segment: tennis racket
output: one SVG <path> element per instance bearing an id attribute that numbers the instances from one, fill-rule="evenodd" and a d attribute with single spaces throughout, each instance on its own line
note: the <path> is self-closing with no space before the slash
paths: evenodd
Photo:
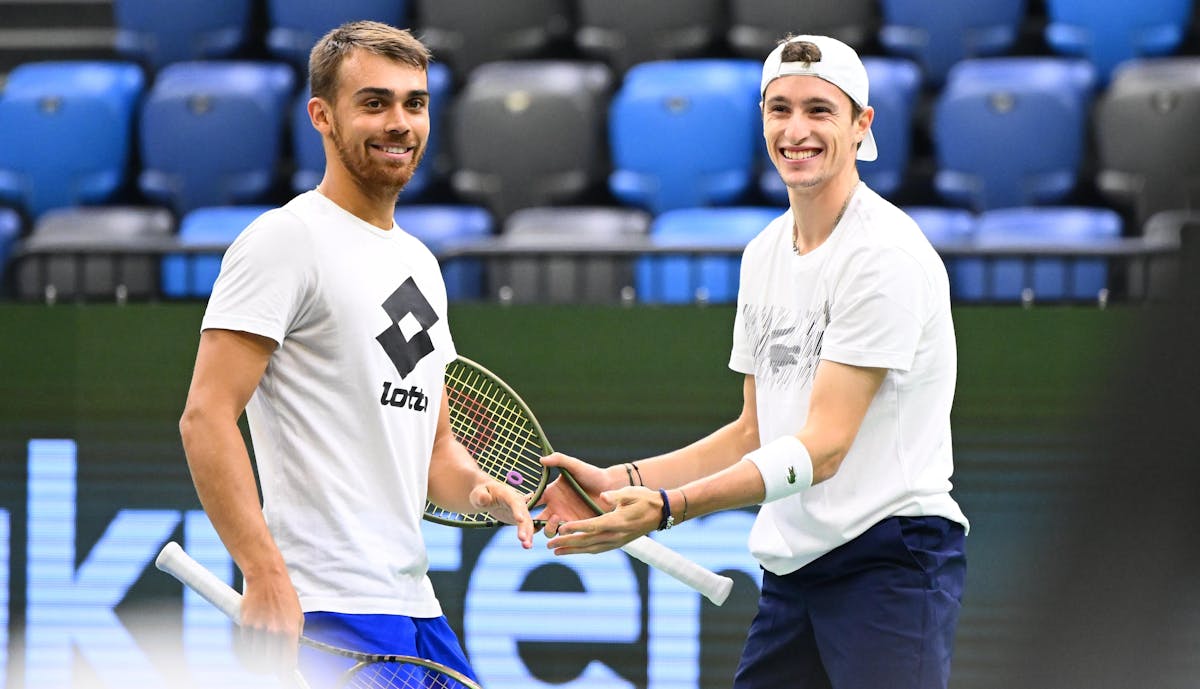
<path id="1" fill-rule="evenodd" d="M 303 645 L 354 661 L 354 665 L 342 675 L 337 684 L 338 689 L 481 689 L 478 684 L 453 669 L 432 661 L 409 656 L 362 653 L 333 646 L 301 636 L 299 640 Z M 156 567 L 173 576 L 220 610 L 236 623 L 240 623 L 241 595 L 193 559 L 176 542 L 168 542 L 157 557 Z M 292 679 L 298 689 L 309 689 L 308 683 L 297 669 Z"/>
<path id="2" fill-rule="evenodd" d="M 515 391 L 491 371 L 464 357 L 459 357 L 447 366 L 445 379 L 451 427 L 456 438 L 469 452 L 483 471 L 527 496 L 527 505 L 531 508 L 536 505 L 548 483 L 549 469 L 539 461 L 541 457 L 551 454 L 553 450 L 533 413 Z M 641 537 L 621 547 L 627 554 L 666 573 L 701 593 L 719 607 L 731 592 L 732 580 L 704 568 L 652 539 Z M 460 527 L 493 527 L 503 525 L 485 513 L 464 514 L 446 510 L 427 502 L 424 517 L 430 521 Z M 598 515 L 604 512 L 568 472 L 560 472 L 565 480 Z"/>

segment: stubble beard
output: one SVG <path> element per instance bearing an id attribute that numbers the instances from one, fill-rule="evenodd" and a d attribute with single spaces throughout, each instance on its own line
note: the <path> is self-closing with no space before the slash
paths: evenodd
<path id="1" fill-rule="evenodd" d="M 370 160 L 361 148 L 352 148 L 345 143 L 336 124 L 332 124 L 330 133 L 339 160 L 357 186 L 368 194 L 395 197 L 399 194 L 412 178 L 424 154 L 424 148 L 415 149 L 412 162 L 401 165 L 380 164 Z"/>

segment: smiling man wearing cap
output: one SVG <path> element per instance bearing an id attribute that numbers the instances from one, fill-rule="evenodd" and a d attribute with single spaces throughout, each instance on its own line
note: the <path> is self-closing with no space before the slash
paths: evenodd
<path id="1" fill-rule="evenodd" d="M 788 190 L 790 207 L 748 244 L 743 257 L 730 367 L 744 375 L 742 412 L 736 420 L 687 447 L 655 457 L 603 470 L 558 453 L 543 461 L 566 469 L 613 511 L 594 519 L 569 499 L 570 490 L 551 485 L 542 517 L 557 525 L 548 544 L 558 554 L 605 551 L 649 532 L 720 510 L 761 503 L 748 545 L 764 570 L 759 612 L 751 626 L 734 684 L 735 689 L 794 687 L 844 689 L 945 689 L 966 569 L 963 545 L 968 522 L 950 493 L 953 468 L 950 421 L 957 362 L 946 269 L 913 220 L 860 182 L 855 161 L 876 159 L 867 73 L 854 49 L 826 36 L 797 36 L 786 39 L 765 59 L 760 90 L 765 145 Z"/>

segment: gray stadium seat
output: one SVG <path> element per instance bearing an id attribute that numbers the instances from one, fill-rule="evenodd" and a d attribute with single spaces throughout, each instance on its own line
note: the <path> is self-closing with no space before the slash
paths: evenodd
<path id="1" fill-rule="evenodd" d="M 464 199 L 487 206 L 499 220 L 516 209 L 577 201 L 585 190 L 602 185 L 607 168 L 604 132 L 608 96 L 611 90 L 611 72 L 603 64 L 577 61 L 512 61 L 487 63 L 474 70 L 452 109 L 450 142 L 456 166 L 450 185 Z"/>
<path id="2" fill-rule="evenodd" d="M 512 248 L 542 248 L 555 251 L 555 256 L 532 256 L 494 259 L 489 267 L 489 297 L 515 302 L 594 303 L 614 303 L 633 296 L 623 290 L 633 285 L 632 257 L 595 256 L 589 257 L 563 255 L 572 247 L 611 246 L 615 244 L 635 243 L 646 238 L 651 220 L 650 214 L 637 209 L 616 207 L 540 207 L 520 210 L 510 216 L 498 241 L 500 246 Z"/>
<path id="3" fill-rule="evenodd" d="M 874 36 L 881 21 L 876 0 L 840 0 L 836 2 L 823 2 L 815 0 L 730 0 L 730 27 L 726 38 L 734 51 L 744 57 L 764 59 L 788 32 L 795 34 L 815 34 L 831 36 L 857 49 L 863 48 Z"/>
<path id="4" fill-rule="evenodd" d="M 721 36 L 724 14 L 724 3 L 718 0 L 580 0 L 577 5 L 579 17 L 574 41 L 581 52 L 606 62 L 618 73 L 622 73 L 634 64 L 647 61 L 699 56 L 705 54 Z"/>
<path id="5" fill-rule="evenodd" d="M 148 243 L 157 244 L 169 239 L 174 231 L 174 218 L 166 208 L 111 206 L 61 208 L 49 211 L 40 217 L 30 235 L 22 244 L 22 250 L 37 254 L 23 257 L 15 267 L 17 295 L 20 299 L 54 301 L 73 299 L 144 299 L 158 295 L 160 259 L 157 255 L 124 254 L 120 251 L 134 251 Z M 100 247 L 114 247 L 119 253 L 99 252 Z"/>
<path id="6" fill-rule="evenodd" d="M 568 37 L 571 30 L 569 6 L 566 0 L 442 0 L 415 0 L 417 22 L 416 33 L 430 49 L 438 61 L 448 64 L 454 73 L 456 83 L 461 83 L 474 68 L 486 62 L 545 56 L 547 49 L 556 41 Z"/>

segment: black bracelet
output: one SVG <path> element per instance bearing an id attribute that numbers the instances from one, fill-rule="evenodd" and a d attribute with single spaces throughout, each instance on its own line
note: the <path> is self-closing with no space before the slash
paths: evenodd
<path id="1" fill-rule="evenodd" d="M 671 514 L 670 504 L 667 495 L 666 490 L 660 488 L 658 491 L 662 499 L 662 519 L 658 526 L 657 530 L 661 531 L 669 529 L 674 525 L 674 519 Z"/>
<path id="2" fill-rule="evenodd" d="M 627 474 L 630 487 L 635 485 L 632 472 L 630 468 L 631 464 L 627 464 L 625 467 Z"/>
<path id="3" fill-rule="evenodd" d="M 637 474 L 638 480 L 638 485 L 645 486 L 644 480 L 643 479 L 640 470 L 635 463 L 630 463 L 634 470 Z M 632 484 L 632 478 L 631 480 L 631 486 Z"/>
<path id="4" fill-rule="evenodd" d="M 683 505 L 682 513 L 678 521 L 681 523 L 687 519 L 688 507 L 688 500 L 686 494 L 682 489 L 678 489 L 682 497 Z"/>

